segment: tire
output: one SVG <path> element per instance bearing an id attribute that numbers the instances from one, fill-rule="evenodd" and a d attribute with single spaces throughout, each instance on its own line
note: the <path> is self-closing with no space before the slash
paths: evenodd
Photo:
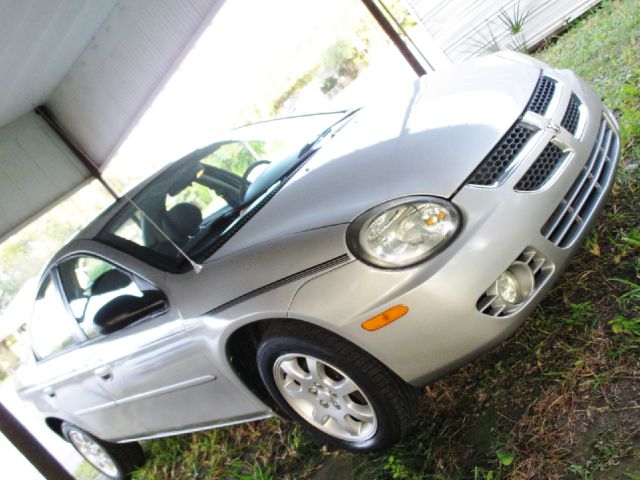
<path id="1" fill-rule="evenodd" d="M 323 329 L 298 322 L 284 322 L 274 323 L 264 335 L 257 352 L 257 365 L 263 382 L 279 408 L 322 440 L 339 448 L 353 452 L 366 453 L 386 449 L 400 441 L 407 431 L 416 411 L 417 397 L 415 390 L 373 357 L 350 342 Z"/>
<path id="2" fill-rule="evenodd" d="M 86 461 L 107 478 L 115 480 L 122 480 L 129 479 L 133 471 L 144 463 L 145 459 L 143 451 L 139 444 L 135 442 L 120 444 L 109 442 L 99 439 L 71 423 L 63 422 L 61 428 L 64 437 Z"/>

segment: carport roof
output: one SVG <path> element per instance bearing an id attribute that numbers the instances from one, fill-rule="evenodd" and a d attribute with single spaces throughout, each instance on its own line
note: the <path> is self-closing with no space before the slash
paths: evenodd
<path id="1" fill-rule="evenodd" d="M 146 109 L 224 2 L 218 0 L 0 0 L 0 150 L 0 201 L 9 207 L 0 213 L 0 241 L 92 177 L 91 171 L 43 119 L 32 113 L 37 106 L 44 105 L 67 138 L 99 171 L 103 169 Z"/>
<path id="2" fill-rule="evenodd" d="M 0 72 L 0 127 L 31 111 L 36 106 L 45 102 L 87 46 L 116 4 L 116 0 L 105 0 L 101 1 L 83 0 L 73 2 L 64 0 L 25 0 L 19 1 L 1 0 L 0 5 Z"/>

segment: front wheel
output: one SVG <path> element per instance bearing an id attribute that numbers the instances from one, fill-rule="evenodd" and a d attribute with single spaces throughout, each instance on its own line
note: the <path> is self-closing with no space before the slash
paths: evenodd
<path id="1" fill-rule="evenodd" d="M 301 421 L 312 433 L 342 449 L 364 453 L 388 448 L 399 441 L 405 433 L 414 415 L 416 407 L 416 396 L 413 389 L 378 361 L 352 343 L 327 331 L 311 326 L 290 322 L 281 322 L 273 325 L 265 335 L 258 349 L 257 360 L 261 377 L 266 387 L 280 408 L 291 417 Z"/>
<path id="2" fill-rule="evenodd" d="M 123 444 L 118 444 L 101 440 L 72 424 L 66 422 L 62 423 L 62 433 L 83 458 L 102 474 L 112 480 L 121 480 L 128 479 L 133 471 L 144 463 L 144 454 L 139 444 L 135 442 Z"/>

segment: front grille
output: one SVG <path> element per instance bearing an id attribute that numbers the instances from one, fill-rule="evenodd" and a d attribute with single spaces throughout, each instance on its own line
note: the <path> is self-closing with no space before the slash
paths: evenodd
<path id="1" fill-rule="evenodd" d="M 588 160 L 571 188 L 541 230 L 542 235 L 556 245 L 562 248 L 570 246 L 581 233 L 592 214 L 600 198 L 604 195 L 605 187 L 613 174 L 615 162 L 619 146 L 619 139 L 605 118 L 603 117 L 594 147 Z"/>
<path id="2" fill-rule="evenodd" d="M 469 184 L 484 186 L 492 185 L 498 182 L 514 159 L 520 152 L 529 140 L 533 134 L 532 130 L 522 124 L 518 123 L 512 127 L 497 145 L 482 162 L 471 175 L 468 181 Z"/>
<path id="3" fill-rule="evenodd" d="M 541 115 L 545 113 L 554 94 L 556 82 L 552 79 L 546 76 L 541 76 L 537 84 L 533 94 L 529 102 L 527 109 Z"/>
<path id="4" fill-rule="evenodd" d="M 549 143 L 534 163 L 515 186 L 515 190 L 522 191 L 535 191 L 539 189 L 543 186 L 566 157 L 562 150 L 552 143 Z"/>
<path id="5" fill-rule="evenodd" d="M 562 121 L 560 125 L 572 134 L 575 135 L 578 124 L 580 117 L 580 110 L 581 102 L 575 94 L 572 94 L 566 111 Z"/>

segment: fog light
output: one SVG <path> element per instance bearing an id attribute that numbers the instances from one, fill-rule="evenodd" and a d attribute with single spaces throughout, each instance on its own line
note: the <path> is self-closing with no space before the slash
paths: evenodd
<path id="1" fill-rule="evenodd" d="M 506 271 L 500 275 L 496 282 L 496 290 L 501 300 L 507 304 L 513 305 L 520 302 L 522 296 L 520 286 L 515 275 L 509 271 Z"/>

